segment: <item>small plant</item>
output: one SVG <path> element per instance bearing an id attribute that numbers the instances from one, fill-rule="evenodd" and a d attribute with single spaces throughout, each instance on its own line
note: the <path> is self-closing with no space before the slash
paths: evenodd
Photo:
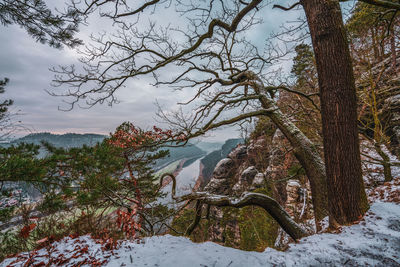
<path id="1" fill-rule="evenodd" d="M 0 220 L 1 222 L 5 222 L 10 221 L 8 220 L 12 217 L 14 210 L 15 212 L 15 207 L 4 207 L 6 208 L 1 208 L 0 211 Z"/>

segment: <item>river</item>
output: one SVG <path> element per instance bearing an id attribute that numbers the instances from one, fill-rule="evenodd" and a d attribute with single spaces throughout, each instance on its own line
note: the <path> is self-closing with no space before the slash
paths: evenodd
<path id="1" fill-rule="evenodd" d="M 183 168 L 176 177 L 177 184 L 176 189 L 176 196 L 180 196 L 191 193 L 193 188 L 195 185 L 200 173 L 200 162 L 203 157 L 201 157 L 189 165 Z M 173 202 L 171 196 L 172 186 L 172 182 L 171 182 L 163 188 L 162 188 L 161 192 L 166 193 L 166 197 L 159 200 L 159 203 L 166 204 Z"/>

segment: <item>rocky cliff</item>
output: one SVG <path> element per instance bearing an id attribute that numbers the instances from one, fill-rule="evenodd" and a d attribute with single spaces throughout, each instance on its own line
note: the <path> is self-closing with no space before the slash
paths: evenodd
<path id="1" fill-rule="evenodd" d="M 238 144 L 217 163 L 208 182 L 203 189 L 213 194 L 239 196 L 246 191 L 252 191 L 266 194 L 276 199 L 281 205 L 285 206 L 290 215 L 298 221 L 306 221 L 312 218 L 311 200 L 308 193 L 309 187 L 302 169 L 292 153 L 288 142 L 280 131 L 271 126 L 270 130 L 261 132 L 253 136 L 248 144 Z M 202 214 L 207 214 L 205 220 L 202 220 L 199 226 L 192 235 L 193 241 L 213 241 L 228 246 L 249 250 L 263 250 L 267 247 L 274 247 L 277 237 L 281 235 L 277 224 L 263 209 L 256 207 L 248 207 L 240 209 L 212 207 Z M 173 227 L 182 231 L 189 225 L 193 217 L 193 210 L 187 210 L 174 221 Z"/>
<path id="2" fill-rule="evenodd" d="M 298 222 L 304 222 L 312 218 L 311 200 L 308 193 L 309 186 L 297 161 L 290 151 L 290 147 L 287 141 L 278 129 L 271 135 L 262 135 L 253 139 L 246 145 L 239 145 L 217 164 L 215 168 L 209 183 L 205 186 L 205 190 L 215 194 L 240 196 L 244 191 L 251 191 L 264 193 L 273 197 L 285 207 L 288 212 Z M 244 249 L 254 250 L 263 249 L 267 246 L 273 246 L 279 233 L 277 225 L 264 210 L 257 208 L 247 208 L 240 210 L 212 207 L 209 214 L 213 220 L 208 229 L 209 234 L 208 240 Z"/>
<path id="3" fill-rule="evenodd" d="M 213 154 L 214 170 L 208 169 L 203 184 L 200 188 L 214 194 L 238 196 L 247 191 L 252 191 L 266 194 L 277 200 L 295 220 L 311 231 L 315 231 L 310 187 L 305 172 L 293 154 L 292 148 L 282 133 L 266 118 L 260 118 L 248 144 L 237 144 L 233 150 L 223 155 L 218 151 Z M 383 184 L 384 170 L 381 163 L 385 161 L 377 151 L 378 148 L 388 156 L 387 161 L 392 168 L 398 165 L 400 148 L 400 75 L 392 72 L 381 76 L 374 84 L 373 89 L 368 81 L 363 81 L 362 77 L 357 81 L 359 93 L 360 129 L 361 149 L 363 162 L 364 178 L 367 191 L 371 190 L 379 184 Z M 195 241 L 213 241 L 228 246 L 249 250 L 263 250 L 267 247 L 284 247 L 290 239 L 280 229 L 274 220 L 262 209 L 255 207 L 248 207 L 240 209 L 211 207 L 207 209 L 206 215 L 191 237 Z M 310 115 L 310 108 L 302 109 L 302 102 L 292 95 L 281 93 L 278 105 L 288 114 L 292 114 L 291 118 L 296 124 L 314 143 L 322 155 L 322 142 L 319 117 L 315 118 Z M 184 230 L 191 221 L 194 214 L 194 210 L 187 210 L 175 223 L 174 227 Z M 376 121 L 380 121 L 384 133 L 390 140 L 376 145 L 374 130 Z M 370 101 L 371 96 L 376 97 L 376 106 L 372 107 Z M 379 65 L 372 70 L 374 78 L 378 75 Z M 399 175 L 398 171 L 391 172 L 395 178 Z M 373 118 L 374 107 L 378 120 Z M 386 68 L 386 60 L 381 67 Z"/>
<path id="4" fill-rule="evenodd" d="M 201 171 L 200 175 L 202 178 L 200 187 L 203 188 L 209 182 L 214 170 L 216 166 L 219 161 L 227 156 L 231 151 L 233 149 L 239 144 L 243 143 L 245 141 L 242 139 L 237 138 L 239 139 L 229 139 L 225 141 L 221 148 L 213 151 L 204 157 L 201 161 Z"/>

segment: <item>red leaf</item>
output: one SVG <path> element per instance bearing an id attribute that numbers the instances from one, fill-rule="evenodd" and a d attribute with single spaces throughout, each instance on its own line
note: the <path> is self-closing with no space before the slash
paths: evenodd
<path id="1" fill-rule="evenodd" d="M 20 231 L 19 235 L 23 238 L 25 238 L 25 239 L 29 237 L 30 233 L 37 225 L 34 223 L 33 223 L 29 225 L 25 225 Z"/>

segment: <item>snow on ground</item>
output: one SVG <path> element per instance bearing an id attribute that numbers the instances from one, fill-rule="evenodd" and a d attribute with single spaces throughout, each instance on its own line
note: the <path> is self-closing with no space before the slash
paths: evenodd
<path id="1" fill-rule="evenodd" d="M 372 144 L 365 140 L 361 142 L 361 152 L 362 166 L 364 174 L 363 179 L 364 177 L 364 183 L 366 187 L 366 191 L 369 192 L 372 188 L 376 186 L 376 183 L 383 183 L 384 181 L 383 168 L 382 164 L 379 163 L 382 159 L 376 151 Z M 389 157 L 391 163 L 395 163 L 399 163 L 400 161 L 395 155 L 391 154 L 389 150 L 382 144 L 381 148 L 384 153 Z M 400 178 L 400 165 L 393 164 L 391 167 L 392 176 L 395 178 Z"/>
<path id="2" fill-rule="evenodd" d="M 140 241 L 125 241 L 120 243 L 116 249 L 109 249 L 108 244 L 94 240 L 89 236 L 84 236 L 74 239 L 69 237 L 54 243 L 49 247 L 28 253 L 23 253 L 13 258 L 6 259 L 0 266 L 46 266 L 51 258 L 51 266 L 139 266 L 178 267 L 183 266 L 222 267 L 249 266 L 253 267 L 262 266 L 400 266 L 400 166 L 392 166 L 392 173 L 395 178 L 392 182 L 383 184 L 373 189 L 377 182 L 383 183 L 382 170 L 381 165 L 368 161 L 372 158 L 380 158 L 372 149 L 367 149 L 363 152 L 370 157 L 364 159 L 364 170 L 370 173 L 364 177 L 367 185 L 371 185 L 368 190 L 369 200 L 372 204 L 370 210 L 362 221 L 357 224 L 347 227 L 343 227 L 342 232 L 338 234 L 327 233 L 314 235 L 302 239 L 296 244 L 291 244 L 289 249 L 283 252 L 268 248 L 263 252 L 248 252 L 221 246 L 213 242 L 194 243 L 187 238 L 167 235 L 148 238 Z M 394 156 L 390 155 L 391 161 L 399 162 Z"/>
<path id="3" fill-rule="evenodd" d="M 398 176 L 399 177 L 394 179 L 390 182 L 385 182 L 384 184 L 377 187 L 370 192 L 369 193 L 368 198 L 371 203 L 378 201 L 393 202 L 400 204 L 400 177 Z"/>
<path id="4" fill-rule="evenodd" d="M 385 202 L 376 202 L 371 207 L 370 211 L 360 223 L 349 227 L 344 227 L 340 234 L 333 234 L 327 233 L 310 236 L 301 240 L 296 244 L 292 244 L 288 250 L 283 252 L 268 248 L 263 252 L 248 252 L 221 246 L 212 242 L 194 243 L 186 238 L 167 235 L 147 238 L 139 242 L 123 241 L 118 248 L 112 251 L 103 249 L 101 244 L 95 242 L 88 236 L 83 236 L 76 239 L 66 238 L 54 244 L 55 249 L 50 252 L 53 259 L 59 258 L 64 259 L 64 266 L 77 266 L 86 259 L 92 259 L 92 263 L 97 262 L 103 266 L 171 266 L 175 267 L 184 266 L 211 266 L 220 267 L 249 266 L 253 267 L 260 266 L 400 266 L 400 204 Z M 0 266 L 22 266 L 26 263 L 27 253 L 23 253 L 19 258 L 11 258 L 4 261 Z M 47 264 L 49 251 L 43 248 L 34 256 L 32 266 L 39 263 Z M 75 246 L 79 246 L 79 253 L 74 252 Z"/>

